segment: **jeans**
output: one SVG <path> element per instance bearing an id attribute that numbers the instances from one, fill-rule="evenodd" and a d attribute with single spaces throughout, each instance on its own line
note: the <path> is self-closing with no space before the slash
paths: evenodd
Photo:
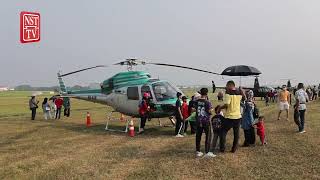
<path id="1" fill-rule="evenodd" d="M 209 145 L 210 147 L 209 138 L 209 132 L 210 128 L 209 124 L 204 124 L 200 125 L 200 123 L 197 123 L 196 140 L 196 151 L 199 152 L 200 152 L 200 148 L 201 140 L 203 132 L 204 132 L 206 137 L 205 138 L 205 153 L 208 153 L 209 151 Z"/>
<path id="2" fill-rule="evenodd" d="M 187 122 L 189 121 L 185 121 L 184 124 L 184 133 L 186 133 L 188 128 L 189 123 Z"/>
<path id="3" fill-rule="evenodd" d="M 60 119 L 61 115 L 61 108 L 57 108 L 56 112 L 55 119 Z"/>
<path id="4" fill-rule="evenodd" d="M 210 139 L 209 144 L 210 142 L 209 147 L 209 152 L 211 152 L 215 153 L 217 145 L 218 140 L 221 136 L 221 130 L 217 131 L 213 131 L 213 136 L 211 132 L 210 131 L 209 141 Z"/>
<path id="5" fill-rule="evenodd" d="M 299 132 L 304 131 L 305 118 L 305 114 L 306 110 L 299 110 L 300 120 L 301 123 L 300 124 L 299 131 L 301 131 Z"/>
<path id="6" fill-rule="evenodd" d="M 140 128 L 144 129 L 147 119 L 147 116 L 143 115 L 144 116 L 141 116 L 140 124 Z"/>
<path id="7" fill-rule="evenodd" d="M 235 152 L 237 150 L 238 146 L 239 136 L 239 132 L 241 119 L 224 119 L 222 122 L 222 127 L 220 143 L 220 150 L 221 152 L 225 152 L 226 137 L 228 132 L 232 127 L 233 129 L 234 137 L 233 141 L 232 152 Z"/>
<path id="8" fill-rule="evenodd" d="M 34 107 L 34 108 L 29 109 L 31 110 L 31 120 L 35 120 L 36 114 L 36 109 L 38 109 Z"/>
<path id="9" fill-rule="evenodd" d="M 70 108 L 64 108 L 64 116 L 69 117 L 70 115 Z"/>

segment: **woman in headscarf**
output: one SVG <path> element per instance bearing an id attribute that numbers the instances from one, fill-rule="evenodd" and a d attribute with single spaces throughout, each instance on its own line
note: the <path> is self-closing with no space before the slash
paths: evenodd
<path id="1" fill-rule="evenodd" d="M 255 131 L 253 126 L 255 118 L 254 117 L 254 113 L 255 105 L 253 99 L 254 99 L 254 95 L 252 90 L 249 90 L 247 94 L 247 100 L 244 102 L 242 119 L 241 124 L 241 126 L 244 131 L 245 140 L 243 146 L 246 147 L 250 146 L 255 144 Z"/>
<path id="2" fill-rule="evenodd" d="M 51 112 L 50 114 L 51 108 L 48 102 L 48 98 L 44 98 L 42 105 L 42 107 L 44 115 L 44 119 L 46 120 L 51 119 Z"/>

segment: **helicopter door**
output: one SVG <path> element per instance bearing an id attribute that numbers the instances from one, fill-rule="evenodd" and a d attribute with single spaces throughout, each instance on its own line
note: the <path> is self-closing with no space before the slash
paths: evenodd
<path id="1" fill-rule="evenodd" d="M 138 114 L 138 110 L 139 100 L 139 89 L 136 85 L 135 87 L 128 87 L 127 90 L 127 101 L 123 102 L 122 106 L 124 111 L 129 113 L 130 114 L 134 115 Z"/>

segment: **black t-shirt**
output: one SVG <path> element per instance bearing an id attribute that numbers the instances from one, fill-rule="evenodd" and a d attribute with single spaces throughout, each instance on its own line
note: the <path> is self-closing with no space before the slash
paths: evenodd
<path id="1" fill-rule="evenodd" d="M 210 121 L 210 115 L 211 117 L 210 109 L 212 108 L 212 104 L 207 100 L 203 99 L 198 99 L 200 100 L 197 100 L 195 105 L 196 109 L 196 118 L 197 122 L 204 123 L 206 124 L 207 123 Z"/>
<path id="2" fill-rule="evenodd" d="M 179 108 L 181 111 L 182 104 L 180 100 L 181 99 L 177 99 L 175 109 L 175 116 L 180 118 Z"/>

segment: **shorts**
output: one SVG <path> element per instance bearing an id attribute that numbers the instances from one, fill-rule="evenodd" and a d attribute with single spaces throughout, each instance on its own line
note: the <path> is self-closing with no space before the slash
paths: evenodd
<path id="1" fill-rule="evenodd" d="M 286 110 L 290 110 L 289 109 L 290 106 L 288 102 L 281 102 L 280 101 L 279 106 L 280 111 Z"/>

